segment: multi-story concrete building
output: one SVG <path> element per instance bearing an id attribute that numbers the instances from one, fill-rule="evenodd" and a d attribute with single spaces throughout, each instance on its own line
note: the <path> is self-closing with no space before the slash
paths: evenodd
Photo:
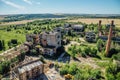
<path id="1" fill-rule="evenodd" d="M 44 66 L 42 62 L 38 60 L 35 61 L 33 61 L 18 67 L 18 72 L 19 80 L 33 80 L 35 77 L 40 76 L 41 73 L 42 75 Z"/>
<path id="2" fill-rule="evenodd" d="M 61 47 L 61 33 L 60 32 L 56 32 L 50 31 L 52 32 L 44 32 L 42 33 L 40 38 L 41 44 L 43 47 L 43 54 L 46 54 L 51 56 L 55 53 L 56 53 L 57 48 Z"/>
<path id="3" fill-rule="evenodd" d="M 52 32 L 43 32 L 41 35 L 41 43 L 44 47 L 53 46 L 56 48 L 61 47 L 61 33 L 57 32 L 50 31 Z"/>

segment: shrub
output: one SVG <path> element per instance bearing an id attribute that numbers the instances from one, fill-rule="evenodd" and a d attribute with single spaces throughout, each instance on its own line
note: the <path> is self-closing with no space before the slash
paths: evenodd
<path id="1" fill-rule="evenodd" d="M 44 64 L 45 62 L 45 61 L 43 56 L 40 56 L 40 62 L 41 60 Z"/>
<path id="2" fill-rule="evenodd" d="M 90 56 L 95 57 L 97 54 L 97 49 L 92 47 L 90 52 Z"/>
<path id="3" fill-rule="evenodd" d="M 13 44 L 17 44 L 17 42 L 18 44 L 17 39 L 11 39 L 11 43 Z"/>
<path id="4" fill-rule="evenodd" d="M 119 80 L 120 72 L 119 74 L 120 70 L 120 67 L 116 64 L 108 64 L 110 65 L 106 67 L 106 76 L 107 80 Z"/>
<path id="5" fill-rule="evenodd" d="M 97 41 L 97 48 L 100 52 L 104 49 L 105 45 L 103 41 L 100 39 Z"/>
<path id="6" fill-rule="evenodd" d="M 79 69 L 75 75 L 74 78 L 76 80 L 94 80 L 102 78 L 101 77 L 101 71 L 99 70 L 94 69 L 96 70 L 92 69 L 87 70 L 89 69 L 87 68 L 83 68 L 85 69 Z"/>
<path id="7" fill-rule="evenodd" d="M 76 63 L 75 65 L 74 63 L 69 65 L 67 64 L 63 66 L 62 67 L 60 70 L 60 74 L 63 75 L 68 74 L 75 75 L 77 71 L 77 68 L 78 70 Z"/>
<path id="8" fill-rule="evenodd" d="M 119 80 L 120 80 L 120 71 L 118 74 L 117 72 L 116 79 Z"/>
<path id="9" fill-rule="evenodd" d="M 33 50 L 30 50 L 30 55 L 32 55 L 37 56 L 38 54 L 36 50 L 35 49 L 31 49 Z"/>
<path id="10" fill-rule="evenodd" d="M 68 74 L 69 65 L 67 64 L 63 66 L 62 67 L 60 70 L 60 74 L 63 75 Z"/>
<path id="11" fill-rule="evenodd" d="M 115 53 L 112 57 L 112 59 L 119 60 L 120 62 L 120 53 L 116 54 Z"/>
<path id="12" fill-rule="evenodd" d="M 88 55 L 89 55 L 90 51 L 91 53 L 91 48 L 89 47 L 85 47 L 83 50 L 84 53 Z"/>

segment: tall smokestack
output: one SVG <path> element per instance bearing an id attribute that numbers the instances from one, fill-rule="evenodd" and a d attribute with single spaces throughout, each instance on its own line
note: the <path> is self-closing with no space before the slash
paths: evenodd
<path id="1" fill-rule="evenodd" d="M 106 56 L 109 56 L 109 52 L 111 44 L 112 32 L 114 25 L 114 21 L 112 20 L 110 25 L 108 38 L 106 48 Z"/>
<path id="2" fill-rule="evenodd" d="M 98 35 L 99 36 L 103 35 L 102 34 L 101 29 L 101 22 L 103 21 L 99 20 L 98 27 L 98 32 L 99 30 Z"/>

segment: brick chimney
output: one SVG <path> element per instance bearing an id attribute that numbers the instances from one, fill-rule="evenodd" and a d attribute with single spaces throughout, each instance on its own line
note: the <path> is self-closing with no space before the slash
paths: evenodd
<path id="1" fill-rule="evenodd" d="M 114 25 L 114 21 L 112 19 L 110 26 L 108 37 L 107 43 L 106 46 L 106 50 L 105 53 L 106 51 L 106 56 L 109 56 L 109 52 L 111 44 L 112 33 Z"/>
<path id="2" fill-rule="evenodd" d="M 103 35 L 102 34 L 101 29 L 101 22 L 103 21 L 99 20 L 98 27 L 98 32 L 99 30 L 98 35 L 99 36 Z"/>

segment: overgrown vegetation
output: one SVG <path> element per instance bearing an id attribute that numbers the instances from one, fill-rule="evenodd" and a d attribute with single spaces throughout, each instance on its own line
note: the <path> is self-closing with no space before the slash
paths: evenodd
<path id="1" fill-rule="evenodd" d="M 63 65 L 60 69 L 60 74 L 63 75 L 70 74 L 74 76 L 74 80 L 83 80 L 96 79 L 102 79 L 102 75 L 100 70 L 96 69 L 93 69 L 89 66 L 87 66 L 83 65 L 79 66 L 75 63 L 70 63 L 72 64 L 67 64 Z"/>
<path id="2" fill-rule="evenodd" d="M 25 38 L 26 34 L 30 34 L 28 33 L 35 34 L 39 34 L 43 31 L 48 31 L 52 30 L 56 27 L 63 26 L 64 24 L 64 20 L 55 20 L 48 19 L 44 20 L 38 20 L 31 22 L 28 23 L 24 25 L 16 25 L 2 26 L 0 28 L 0 52 L 2 52 L 10 48 L 15 47 L 15 46 L 23 43 L 24 41 L 25 43 Z"/>
<path id="3" fill-rule="evenodd" d="M 68 49 L 68 53 L 74 58 L 78 55 L 82 56 L 83 57 L 91 56 L 92 57 L 97 57 L 97 51 L 96 47 L 91 47 L 87 45 L 71 45 Z"/>
<path id="4" fill-rule="evenodd" d="M 23 51 L 21 51 L 21 54 L 14 58 L 9 61 L 0 62 L 0 75 L 3 75 L 9 72 L 10 70 L 10 66 L 15 63 L 18 62 L 20 62 L 24 60 L 25 56 L 25 52 Z"/>
<path id="5" fill-rule="evenodd" d="M 106 72 L 105 70 L 106 75 L 106 79 L 109 80 L 120 80 L 120 66 L 119 66 L 115 63 L 111 64 L 109 64 L 106 68 Z"/>

